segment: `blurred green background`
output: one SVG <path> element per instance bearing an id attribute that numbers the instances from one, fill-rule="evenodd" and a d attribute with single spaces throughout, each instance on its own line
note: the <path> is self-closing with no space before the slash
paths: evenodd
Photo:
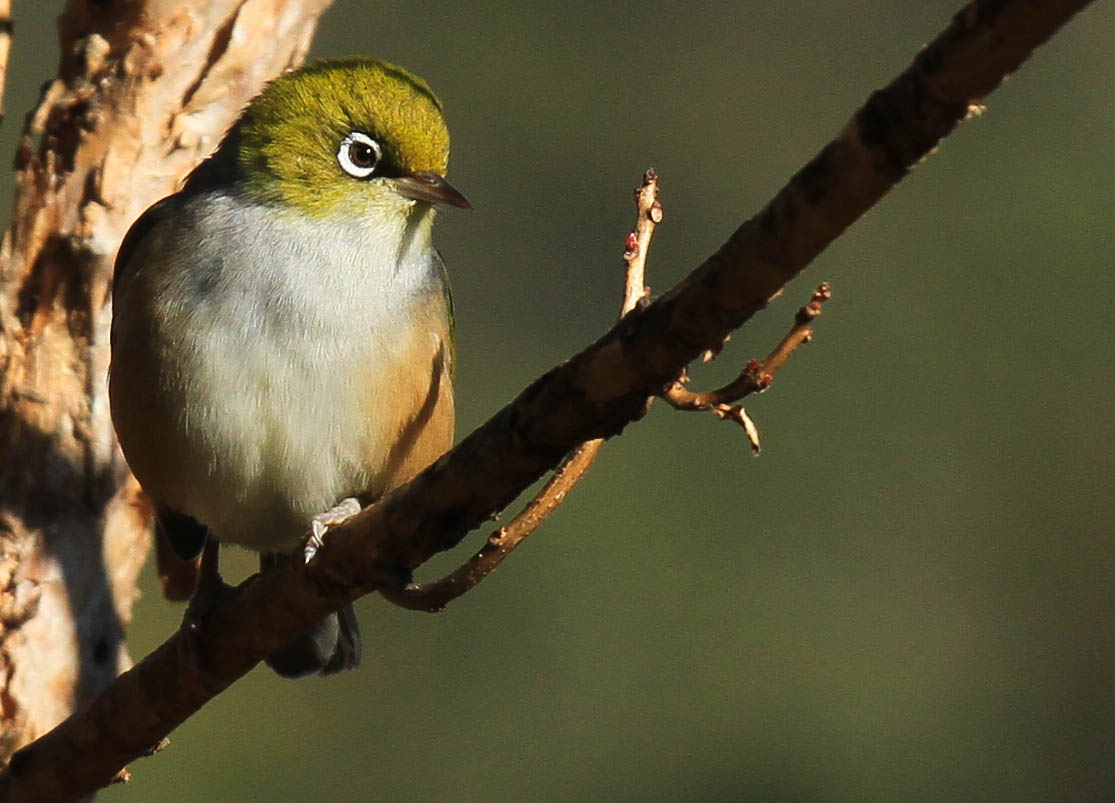
<path id="1" fill-rule="evenodd" d="M 797 353 L 770 391 L 747 405 L 764 435 L 764 455 L 754 460 L 737 429 L 659 406 L 610 445 L 576 494 L 498 573 L 439 617 L 402 611 L 370 597 L 358 605 L 367 645 L 365 667 L 337 678 L 285 682 L 259 668 L 176 731 L 168 751 L 133 765 L 134 781 L 102 794 L 105 801 L 305 800 L 520 801 L 1099 799 L 1115 796 L 1115 478 L 1111 303 L 1115 119 L 1111 51 L 1115 5 L 1101 2 L 1071 24 L 988 101 L 989 112 L 963 127 L 732 342 L 718 364 L 694 372 L 702 385 L 722 380 L 777 341 L 818 280 L 835 285 L 815 343 Z M 678 281 L 758 208 L 949 20 L 961 0 L 680 4 L 662 1 L 535 4 L 337 1 L 317 35 L 314 55 L 376 54 L 427 77 L 446 103 L 454 143 L 451 178 L 474 199 L 476 213 L 444 213 L 438 237 L 455 282 L 459 339 L 459 432 L 467 433 L 549 366 L 579 350 L 613 322 L 621 290 L 620 251 L 633 217 L 630 191 L 647 165 L 660 171 L 666 218 L 651 250 L 649 283 L 659 293 Z M 54 9 L 18 2 L 3 150 L 11 154 L 20 119 L 55 66 Z M 182 609 L 160 600 L 150 570 L 129 637 L 134 655 L 144 655 L 176 628 Z M 246 573 L 252 560 L 231 550 L 226 558 Z"/>

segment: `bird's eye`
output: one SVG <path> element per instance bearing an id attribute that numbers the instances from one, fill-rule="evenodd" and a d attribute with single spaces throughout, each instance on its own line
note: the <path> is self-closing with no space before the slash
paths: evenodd
<path id="1" fill-rule="evenodd" d="M 382 155 L 381 147 L 375 140 L 363 132 L 353 131 L 343 138 L 337 153 L 337 158 L 340 165 L 349 175 L 358 178 L 367 178 L 373 173 Z"/>

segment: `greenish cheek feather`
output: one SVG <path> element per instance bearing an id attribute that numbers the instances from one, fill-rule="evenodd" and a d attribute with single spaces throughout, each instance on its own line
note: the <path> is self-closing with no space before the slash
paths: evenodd
<path id="1" fill-rule="evenodd" d="M 266 202 L 289 205 L 313 217 L 327 217 L 353 202 L 371 208 L 390 203 L 391 187 L 382 179 L 360 180 L 347 175 L 339 166 L 336 155 L 342 139 L 353 131 L 362 131 L 375 139 L 382 148 L 381 168 L 376 175 L 397 176 L 430 171 L 444 176 L 448 161 L 449 139 L 440 104 L 424 82 L 402 69 L 379 62 L 357 59 L 324 63 L 271 84 L 250 106 L 240 124 L 238 162 L 247 191 Z"/>
<path id="2" fill-rule="evenodd" d="M 396 216 L 403 220 L 416 205 L 396 193 L 384 179 L 358 180 L 345 176 L 318 177 L 309 175 L 300 175 L 297 180 L 283 180 L 265 172 L 245 177 L 245 188 L 248 194 L 260 202 L 294 210 L 311 219 L 345 218 L 373 215 L 386 219 Z"/>

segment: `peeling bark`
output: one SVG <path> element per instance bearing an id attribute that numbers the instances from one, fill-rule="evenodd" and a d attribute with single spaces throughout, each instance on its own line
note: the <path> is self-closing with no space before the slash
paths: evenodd
<path id="1" fill-rule="evenodd" d="M 136 579 L 148 552 L 151 515 L 116 446 L 109 417 L 107 394 L 111 272 L 117 246 L 132 221 L 152 203 L 173 191 L 189 170 L 212 150 L 247 100 L 270 78 L 302 61 L 318 18 L 332 0 L 122 0 L 112 3 L 71 0 L 58 20 L 62 55 L 58 78 L 46 85 L 38 108 L 27 116 L 16 160 L 17 182 L 12 223 L 0 249 L 0 762 L 66 717 L 131 665 L 122 640 L 136 596 Z"/>

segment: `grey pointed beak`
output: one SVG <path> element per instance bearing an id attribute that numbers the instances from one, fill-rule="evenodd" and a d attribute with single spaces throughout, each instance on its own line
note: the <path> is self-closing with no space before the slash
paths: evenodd
<path id="1" fill-rule="evenodd" d="M 448 205 L 469 210 L 473 208 L 467 197 L 453 186 L 441 175 L 431 172 L 420 172 L 393 180 L 398 192 L 407 198 L 432 204 Z"/>

